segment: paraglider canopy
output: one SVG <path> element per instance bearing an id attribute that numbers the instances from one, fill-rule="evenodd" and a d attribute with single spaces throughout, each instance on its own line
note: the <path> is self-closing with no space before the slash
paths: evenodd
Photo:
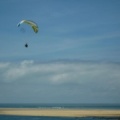
<path id="1" fill-rule="evenodd" d="M 23 20 L 21 21 L 17 24 L 18 28 L 21 24 L 25 23 L 31 26 L 34 32 L 37 33 L 38 31 L 38 27 L 36 23 L 30 20 Z"/>

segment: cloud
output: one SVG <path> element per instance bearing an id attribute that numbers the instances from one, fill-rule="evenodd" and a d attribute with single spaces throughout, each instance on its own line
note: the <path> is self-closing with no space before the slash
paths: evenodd
<path id="1" fill-rule="evenodd" d="M 1 62 L 0 65 L 0 69 L 3 69 L 9 66 L 9 63 L 8 62 L 4 63 Z"/>
<path id="2" fill-rule="evenodd" d="M 39 82 L 43 80 L 47 82 L 58 84 L 67 83 L 77 83 L 79 84 L 87 82 L 97 82 L 95 81 L 99 82 L 102 81 L 102 82 L 106 81 L 110 82 L 117 81 L 120 79 L 120 73 L 119 75 L 120 69 L 120 64 L 112 63 L 93 62 L 79 62 L 74 61 L 70 62 L 71 61 L 66 62 L 60 61 L 44 63 L 36 63 L 32 60 L 26 60 L 19 63 L 0 63 L 0 71 L 4 71 L 5 72 L 1 72 L 1 74 L 3 81 L 11 82 L 12 81 L 16 81 L 22 79 L 34 79 L 34 83 L 35 81 L 39 81 Z"/>
<path id="3" fill-rule="evenodd" d="M 36 62 L 32 60 L 25 60 L 18 63 L 8 62 L 0 63 L 0 98 L 2 98 L 0 102 L 33 102 L 39 102 L 37 103 L 44 102 L 50 103 L 56 102 L 60 103 L 61 102 L 66 103 L 64 102 L 71 103 L 82 103 L 86 102 L 87 103 L 102 102 L 106 102 L 115 103 L 120 101 L 119 93 L 120 89 L 119 84 L 120 86 L 120 63 L 96 62 L 98 61 L 80 61 L 72 60 L 74 61 L 67 60 L 63 60 L 44 62 Z"/>

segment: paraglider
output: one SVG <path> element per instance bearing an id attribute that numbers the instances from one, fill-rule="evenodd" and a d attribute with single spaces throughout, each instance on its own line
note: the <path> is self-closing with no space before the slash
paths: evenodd
<path id="1" fill-rule="evenodd" d="M 20 21 L 17 25 L 18 27 L 22 25 L 21 24 L 25 23 L 26 24 L 27 24 L 32 28 L 35 33 L 38 33 L 38 27 L 36 23 L 30 20 L 24 20 Z M 26 49 L 28 46 L 27 42 L 25 45 Z"/>
<path id="2" fill-rule="evenodd" d="M 36 23 L 32 21 L 28 20 L 23 20 L 21 21 L 17 24 L 18 28 L 21 24 L 25 23 L 31 26 L 35 33 L 39 32 L 38 31 L 38 27 Z"/>

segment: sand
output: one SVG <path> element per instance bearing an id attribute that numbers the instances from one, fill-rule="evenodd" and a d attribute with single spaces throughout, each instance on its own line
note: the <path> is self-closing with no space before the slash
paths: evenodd
<path id="1" fill-rule="evenodd" d="M 28 108 L 30 109 L 26 108 L 0 108 L 0 115 L 12 115 L 27 116 L 51 116 L 66 117 L 88 117 L 92 116 L 93 118 L 93 116 L 98 117 L 116 117 L 114 116 L 120 117 L 120 110 L 113 110 L 97 109 L 38 109 Z"/>

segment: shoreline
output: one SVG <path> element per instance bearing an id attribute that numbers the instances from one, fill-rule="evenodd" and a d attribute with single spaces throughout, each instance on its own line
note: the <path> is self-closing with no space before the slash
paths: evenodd
<path id="1" fill-rule="evenodd" d="M 52 109 L 46 108 L 48 109 L 27 108 L 0 108 L 0 115 L 7 115 L 22 116 L 40 116 L 55 117 L 120 117 L 120 110 L 114 109 L 115 110 L 97 109 Z"/>

